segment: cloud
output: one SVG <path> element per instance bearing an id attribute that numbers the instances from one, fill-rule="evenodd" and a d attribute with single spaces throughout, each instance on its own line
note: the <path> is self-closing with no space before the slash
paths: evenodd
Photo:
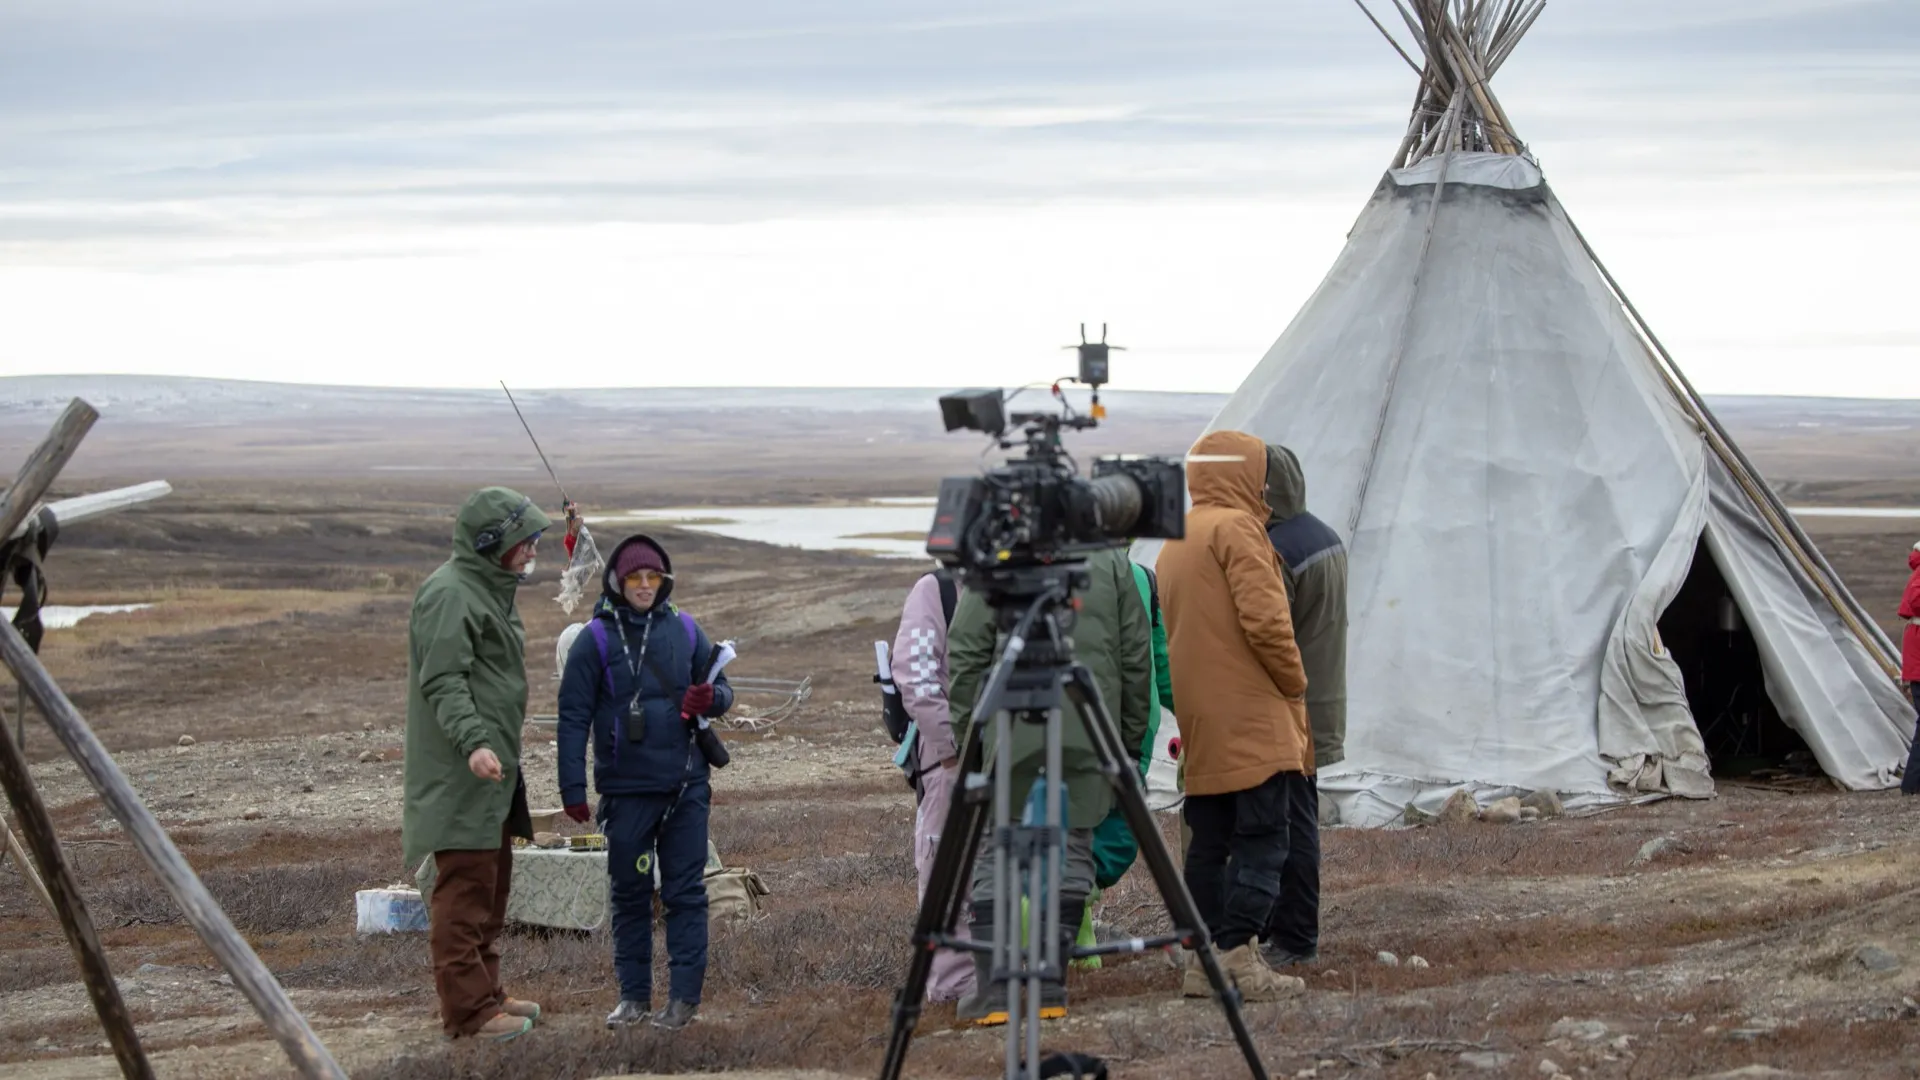
<path id="1" fill-rule="evenodd" d="M 971 268 L 937 283 L 964 292 L 995 259 L 955 230 L 911 225 L 960 219 L 1004 249 L 1047 259 L 1032 235 L 1185 268 L 1194 279 L 1178 287 L 1177 315 L 1147 333 L 1199 357 L 1256 356 L 1321 274 L 1403 130 L 1413 77 L 1355 10 L 1327 0 L 978 0 L 742 0 L 724 5 L 592 0 L 384 3 L 373 0 L 14 0 L 0 25 L 0 266 L 47 310 L 83 311 L 103 295 L 148 319 L 143 332 L 59 338 L 58 328 L 0 339 L 0 365 L 122 366 L 144 340 L 149 363 L 245 369 L 271 324 L 214 334 L 198 326 L 247 294 L 281 326 L 366 305 L 393 341 L 434 339 L 360 282 L 413 291 L 419 311 L 478 321 L 476 348 L 499 336 L 528 340 L 576 308 L 571 297 L 533 302 L 553 281 L 592 294 L 599 276 L 674 292 L 673 257 L 704 290 L 735 289 L 744 310 L 805 300 L 847 322 L 809 322 L 807 332 L 841 366 L 829 381 L 890 382 L 886 346 L 831 287 L 894 295 L 881 266 L 944 258 Z M 1852 280 L 1920 243 L 1910 184 L 1920 172 L 1920 7 L 1890 0 L 1555 0 L 1495 84 L 1558 189 L 1646 306 L 1672 313 L 1671 337 L 1719 340 L 1704 318 L 1755 318 L 1738 297 L 1771 296 L 1747 271 L 1771 241 L 1794 262 L 1775 272 Z M 409 381 L 445 379 L 447 370 L 353 335 L 325 340 Z M 1075 304 L 1152 304 L 1155 293 L 1106 272 Z M 1023 313 L 969 347 L 1005 350 L 1040 321 Z M 793 271 L 793 280 L 728 273 L 738 249 Z M 1803 333 L 1784 299 L 1759 313 L 1758 335 Z M 1912 329 L 1839 297 L 1849 317 L 1898 335 Z M 1213 390 L 1234 384 L 1233 362 L 1195 361 Z M 1112 242 L 1049 222 L 1094 213 Z M 592 304 L 583 324 L 618 333 L 618 307 Z M 698 337 L 692 323 L 673 331 L 674 348 Z M 1020 300 L 986 288 L 982 308 Z M 1220 213 L 1268 226 L 1221 227 Z M 472 312 L 461 295 L 493 298 Z"/>

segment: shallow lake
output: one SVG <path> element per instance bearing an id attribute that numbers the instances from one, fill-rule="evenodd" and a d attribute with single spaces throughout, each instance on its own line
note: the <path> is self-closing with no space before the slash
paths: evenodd
<path id="1" fill-rule="evenodd" d="M 866 552 L 884 558 L 925 558 L 925 536 L 930 527 L 935 500 L 929 497 L 875 499 L 864 504 L 845 506 L 759 507 L 697 507 L 635 510 L 587 518 L 589 525 L 613 527 L 613 531 L 642 527 L 648 522 L 671 523 L 685 529 L 756 542 L 814 550 L 845 550 Z M 609 550 L 619 537 L 612 535 L 598 539 L 603 551 Z"/>
<path id="2" fill-rule="evenodd" d="M 89 616 L 137 611 L 151 608 L 152 604 L 132 604 L 128 605 L 100 605 L 82 606 L 48 605 L 39 610 L 43 626 L 49 630 L 72 628 Z M 13 607 L 0 607 L 0 617 L 11 621 L 17 609 Z"/>

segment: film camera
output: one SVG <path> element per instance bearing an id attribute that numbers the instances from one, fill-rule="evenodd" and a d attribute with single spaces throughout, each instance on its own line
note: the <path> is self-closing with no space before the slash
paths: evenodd
<path id="1" fill-rule="evenodd" d="M 896 997 L 881 1080 L 898 1080 L 920 1016 L 935 952 L 944 947 L 984 955 L 976 993 L 989 1010 L 1006 1018 L 1003 1080 L 1037 1080 L 1065 1066 L 1080 1076 L 1080 1063 L 1041 1058 L 1041 1019 L 1048 1009 L 1063 1007 L 1066 968 L 1074 959 L 1182 947 L 1198 960 L 1255 1080 L 1268 1080 L 1234 989 L 1211 946 L 1208 931 L 1146 804 L 1136 748 L 1125 745 L 1089 666 L 1076 661 L 1071 631 L 1078 609 L 1072 598 L 1093 583 L 1088 555 L 1137 538 L 1183 538 L 1186 478 L 1180 460 L 1123 457 L 1096 459 L 1090 478 L 1081 478 L 1062 443 L 1063 432 L 1095 427 L 1104 414 L 1097 395 L 1108 379 L 1109 344 L 1087 342 L 1082 327 L 1077 380 L 1094 391 L 1089 413 L 1076 414 L 1055 382 L 1058 412 L 1008 413 L 1008 396 L 998 389 L 962 391 L 939 399 L 946 427 L 985 432 L 1003 449 L 1025 452 L 983 475 L 943 479 L 927 550 L 990 607 L 999 653 L 978 690 L 959 757 L 963 773 L 951 798 L 916 920 L 906 981 Z M 1072 721 L 1082 730 L 1167 907 L 1168 931 L 1153 937 L 1080 946 L 1074 941 L 1085 897 L 1063 916 L 1067 851 L 1064 725 Z M 955 933 L 980 860 L 987 860 L 993 929 L 962 938 Z M 1014 786 L 1016 722 L 1041 730 L 1039 780 L 1029 791 Z M 1010 915 L 1028 903 L 1028 930 Z"/>
<path id="2" fill-rule="evenodd" d="M 1053 384 L 1058 411 L 1007 412 L 1008 395 L 997 389 L 964 390 L 939 398 L 946 430 L 976 430 L 994 437 L 1002 449 L 1024 448 L 1025 454 L 979 476 L 945 478 L 941 483 L 934 523 L 927 542 L 927 553 L 965 577 L 987 577 L 1074 559 L 1081 554 L 1139 538 L 1179 539 L 1184 535 L 1185 489 L 1183 464 L 1176 460 L 1144 457 L 1109 457 L 1094 460 L 1091 478 L 1081 478 L 1061 440 L 1064 431 L 1094 428 L 1104 415 L 1098 389 L 1108 381 L 1110 347 L 1104 340 L 1088 343 L 1082 326 L 1077 377 Z M 1066 400 L 1060 383 L 1079 382 L 1094 390 L 1090 411 L 1078 414 Z"/>

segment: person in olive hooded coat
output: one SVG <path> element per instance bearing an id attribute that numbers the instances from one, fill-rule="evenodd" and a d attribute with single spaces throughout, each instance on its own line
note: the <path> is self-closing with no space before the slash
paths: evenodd
<path id="1" fill-rule="evenodd" d="M 432 855 L 437 866 L 430 904 L 430 948 L 445 1034 L 509 1039 L 525 1032 L 540 1012 L 536 1004 L 507 998 L 500 985 L 498 938 L 503 927 L 511 873 L 511 837 L 531 838 L 531 822 L 519 766 L 528 692 L 525 670 L 525 630 L 514 603 L 519 582 L 532 567 L 535 543 L 551 521 L 530 499 L 508 488 L 488 487 L 469 497 L 456 516 L 452 556 L 425 580 L 416 594 L 410 620 L 402 845 L 409 868 Z"/>
<path id="2" fill-rule="evenodd" d="M 1148 737 L 1154 693 L 1151 621 L 1123 549 L 1094 552 L 1087 560 L 1088 587 L 1077 595 L 1078 611 L 1069 630 L 1077 660 L 1087 666 L 1118 729 L 1125 753 L 1137 760 Z M 1111 784 L 1100 774 L 1098 757 L 1071 701 L 1062 708 L 1062 778 L 1067 830 L 1060 903 L 1063 948 L 1071 948 L 1095 882 L 1092 833 L 1114 806 Z M 958 747 L 966 747 L 976 702 L 994 662 L 1006 645 L 989 606 L 978 592 L 966 589 L 960 596 L 948 637 L 950 720 Z M 1011 786 L 1022 805 L 1044 765 L 1044 725 L 1017 722 L 1013 731 Z M 993 852 L 984 839 L 972 876 L 972 939 L 991 941 L 995 920 L 1012 915 L 993 910 Z M 959 1005 L 959 1018 L 988 1024 L 1004 1022 L 1004 988 L 990 984 L 990 956 L 976 952 L 976 991 Z M 1042 995 L 1042 1016 L 1065 1015 L 1064 986 L 1050 986 Z M 982 716 L 984 763 L 989 768 L 996 752 L 991 716 Z"/>

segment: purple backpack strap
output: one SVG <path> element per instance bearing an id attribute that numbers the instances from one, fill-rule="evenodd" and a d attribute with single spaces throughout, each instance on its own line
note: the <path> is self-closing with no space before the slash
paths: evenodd
<path id="1" fill-rule="evenodd" d="M 697 652 L 698 632 L 695 620 L 689 613 L 682 611 L 679 616 L 689 643 L 690 669 L 696 664 L 698 659 Z M 691 672 L 692 679 L 697 681 L 700 674 L 696 669 Z"/>
<path id="2" fill-rule="evenodd" d="M 607 689 L 610 696 L 614 693 L 614 684 L 612 671 L 610 666 L 609 649 L 606 627 L 600 619 L 596 617 L 589 620 L 588 629 L 597 645 Z"/>

